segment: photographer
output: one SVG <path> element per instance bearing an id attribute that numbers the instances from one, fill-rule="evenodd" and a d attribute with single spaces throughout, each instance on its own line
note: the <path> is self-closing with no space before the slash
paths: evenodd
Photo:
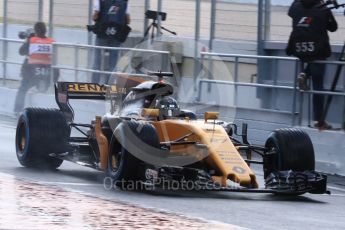
<path id="1" fill-rule="evenodd" d="M 52 60 L 52 44 L 55 40 L 46 36 L 46 27 L 45 23 L 41 22 L 37 22 L 34 26 L 34 33 L 20 33 L 20 37 L 26 37 L 26 42 L 20 47 L 19 52 L 20 55 L 26 56 L 23 64 L 21 68 L 21 72 L 22 80 L 16 96 L 14 111 L 17 115 L 24 107 L 25 101 L 25 97 L 29 89 L 35 86 L 39 86 L 43 82 L 43 90 L 47 90 L 49 86 L 50 82 L 50 75 Z M 54 81 L 57 81 L 58 75 L 58 71 L 54 71 Z"/>
<path id="2" fill-rule="evenodd" d="M 325 2 L 318 0 L 295 0 L 290 7 L 288 14 L 293 19 L 293 30 L 290 36 L 286 53 L 289 55 L 293 55 L 301 59 L 302 63 L 302 71 L 305 71 L 298 78 L 298 82 L 300 90 L 308 90 L 309 88 L 307 81 L 311 78 L 313 90 L 318 91 L 323 91 L 324 76 L 326 67 L 325 64 L 315 63 L 312 61 L 325 60 L 331 55 L 331 49 L 329 40 L 328 31 L 335 32 L 338 27 L 337 23 L 331 11 L 327 8 Z M 323 119 L 324 103 L 324 96 L 320 94 L 313 94 L 313 101 L 314 127 L 320 129 L 331 129 L 332 127 Z M 305 62 L 307 66 L 303 66 Z"/>
<path id="3" fill-rule="evenodd" d="M 88 30 L 92 31 L 96 34 L 96 38 L 95 45 L 98 46 L 115 47 L 119 47 L 121 43 L 125 41 L 131 29 L 127 26 L 130 22 L 130 18 L 127 0 L 94 0 L 94 12 L 92 17 L 95 22 L 94 26 L 88 26 Z M 118 55 L 118 50 L 109 50 L 109 58 L 105 71 L 112 71 L 115 67 L 117 63 Z M 95 49 L 95 57 L 94 62 L 93 69 L 99 71 L 101 70 L 102 50 L 100 49 Z M 109 76 L 101 80 L 99 73 L 92 73 L 92 83 L 104 83 L 109 81 Z"/>

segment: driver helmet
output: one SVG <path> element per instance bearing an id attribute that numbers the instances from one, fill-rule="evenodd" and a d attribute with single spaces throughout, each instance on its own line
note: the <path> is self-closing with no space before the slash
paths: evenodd
<path id="1" fill-rule="evenodd" d="M 161 116 L 165 119 L 176 117 L 180 115 L 180 109 L 177 102 L 174 98 L 170 97 L 166 96 L 168 97 L 164 97 L 156 102 L 156 104 L 155 108 L 160 110 L 160 116 Z"/>

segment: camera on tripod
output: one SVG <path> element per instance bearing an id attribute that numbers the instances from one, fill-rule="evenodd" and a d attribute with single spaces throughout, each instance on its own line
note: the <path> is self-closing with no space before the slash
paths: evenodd
<path id="1" fill-rule="evenodd" d="M 161 12 L 149 10 L 148 9 L 145 13 L 145 16 L 149 19 L 156 20 L 154 21 L 158 20 L 158 16 L 160 16 L 162 21 L 165 21 L 166 19 L 167 13 L 165 12 Z"/>
<path id="2" fill-rule="evenodd" d="M 86 25 L 87 31 L 90 32 L 94 32 L 95 30 L 95 25 Z"/>
<path id="3" fill-rule="evenodd" d="M 34 36 L 35 36 L 35 34 L 34 29 L 30 28 L 26 29 L 25 31 L 21 31 L 18 33 L 18 37 L 21 39 L 25 39 L 30 38 Z"/>
<path id="4" fill-rule="evenodd" d="M 345 3 L 339 4 L 337 0 L 328 0 L 322 5 L 326 6 L 330 6 L 326 9 L 332 10 L 333 9 L 345 8 Z M 345 9 L 344 11 L 344 16 L 345 14 Z"/>
<path id="5" fill-rule="evenodd" d="M 159 31 L 158 32 L 158 33 L 163 34 L 162 30 L 163 31 L 165 31 L 174 35 L 176 35 L 176 32 L 170 30 L 162 26 L 161 23 L 158 23 L 156 22 L 160 17 L 161 21 L 165 21 L 167 16 L 167 13 L 165 12 L 161 12 L 157 11 L 147 10 L 145 13 L 145 15 L 147 19 L 151 19 L 153 20 L 144 33 L 144 36 L 140 43 L 146 40 L 151 29 L 151 43 L 153 42 L 155 35 L 155 30 Z"/>

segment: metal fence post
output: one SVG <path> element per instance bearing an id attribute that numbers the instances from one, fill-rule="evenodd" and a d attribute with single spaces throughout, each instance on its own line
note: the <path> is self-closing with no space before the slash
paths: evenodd
<path id="1" fill-rule="evenodd" d="M 3 38 L 7 38 L 8 17 L 8 0 L 4 0 L 3 13 L 3 32 L 2 34 Z M 2 59 L 5 61 L 6 59 L 7 61 L 7 53 L 8 49 L 7 45 L 8 45 L 7 41 L 4 40 L 2 45 L 3 45 Z M 3 85 L 7 85 L 6 84 L 7 66 L 5 62 L 3 62 Z"/>
<path id="2" fill-rule="evenodd" d="M 89 0 L 88 15 L 88 24 L 91 25 L 93 20 L 92 21 L 93 7 L 93 0 Z M 93 61 L 93 54 L 94 49 L 87 48 L 87 66 L 91 66 Z M 88 32 L 87 35 L 87 41 L 88 45 L 92 45 L 93 41 L 93 37 L 92 33 Z"/>
<path id="3" fill-rule="evenodd" d="M 91 25 L 92 23 L 93 6 L 93 0 L 89 0 L 88 15 L 88 25 Z M 89 31 L 87 34 L 88 35 L 87 39 L 88 45 L 91 45 L 92 43 L 92 35 Z"/>
<path id="4" fill-rule="evenodd" d="M 212 0 L 211 3 L 211 13 L 210 28 L 209 45 L 209 52 L 213 52 L 213 41 L 215 38 L 216 16 L 216 8 L 217 0 Z"/>
<path id="5" fill-rule="evenodd" d="M 213 42 L 215 38 L 216 17 L 216 8 L 217 0 L 213 0 L 211 1 L 211 5 L 210 28 L 209 45 L 209 52 L 213 52 Z M 208 62 L 208 69 L 209 67 L 208 76 L 209 74 L 208 78 L 211 79 L 213 73 L 213 69 L 214 63 L 211 57 Z M 210 88 L 210 83 L 209 86 L 208 88 Z"/>
<path id="6" fill-rule="evenodd" d="M 149 20 L 145 15 L 144 23 L 144 27 L 143 27 L 144 29 L 143 34 L 143 38 L 145 35 L 146 30 L 147 32 L 149 21 Z M 150 9 L 150 0 L 145 0 L 145 4 L 144 9 L 146 14 L 146 11 Z"/>
<path id="7" fill-rule="evenodd" d="M 53 37 L 53 21 L 54 5 L 54 0 L 50 0 L 49 5 L 49 23 L 48 21 L 49 27 L 49 37 Z"/>
<path id="8" fill-rule="evenodd" d="M 236 83 L 235 86 L 234 104 L 235 107 L 239 106 L 238 105 L 238 88 L 237 84 L 239 79 L 238 73 L 239 75 L 239 58 L 237 57 L 235 57 L 235 64 L 234 73 L 235 71 L 234 82 Z"/>
<path id="9" fill-rule="evenodd" d="M 3 38 L 7 38 L 7 34 L 8 18 L 8 0 L 4 0 L 3 11 L 3 32 L 2 34 Z"/>
<path id="10" fill-rule="evenodd" d="M 194 43 L 195 41 L 194 48 L 194 77 L 194 84 L 196 84 L 197 77 L 198 73 L 198 62 L 197 64 L 199 53 L 197 52 L 199 52 L 198 48 L 200 36 L 200 18 L 201 2 L 200 0 L 196 0 L 195 20 L 195 34 Z"/>
<path id="11" fill-rule="evenodd" d="M 264 27 L 263 35 L 263 39 L 266 41 L 270 39 L 270 30 L 271 12 L 271 0 L 265 0 L 265 8 L 263 13 L 264 15 L 264 24 L 263 29 Z"/>
<path id="12" fill-rule="evenodd" d="M 78 70 L 79 66 L 79 48 L 80 47 L 76 46 L 74 48 L 74 57 L 75 61 L 74 59 L 75 75 L 75 81 L 79 82 L 79 76 L 78 78 L 79 72 Z"/>
<path id="13" fill-rule="evenodd" d="M 194 84 L 194 91 L 197 91 L 197 96 L 196 101 L 199 102 L 201 101 L 201 95 L 202 87 L 202 83 L 199 79 L 199 81 L 195 81 Z M 199 68 L 198 66 L 199 70 L 199 73 L 201 73 L 202 69 L 202 64 L 204 61 L 205 55 L 203 54 L 201 54 Z"/>
<path id="14" fill-rule="evenodd" d="M 343 113 L 342 120 L 342 129 L 344 129 L 345 131 L 345 97 L 343 97 L 343 111 L 342 115 Z M 345 95 L 345 78 L 343 78 L 343 92 Z"/>
<path id="15" fill-rule="evenodd" d="M 55 81 L 54 83 L 55 77 L 54 79 L 55 73 L 55 67 L 57 64 L 57 55 L 56 50 L 57 50 L 56 46 L 57 46 L 54 42 L 52 45 L 52 61 L 51 65 L 52 63 L 50 74 L 50 85 L 52 85 L 54 90 L 55 90 L 55 85 L 54 87 Z"/>
<path id="16" fill-rule="evenodd" d="M 200 85 L 201 87 L 200 80 L 199 82 L 196 74 L 193 75 L 195 75 L 194 78 L 193 85 L 194 83 L 194 91 L 197 91 L 199 89 L 197 98 L 199 98 L 198 101 L 200 101 L 201 95 L 201 89 Z M 205 55 L 203 54 L 201 54 L 200 59 L 196 65 L 197 65 L 197 71 L 198 75 L 202 72 L 203 68 L 203 64 L 205 59 Z M 208 73 L 208 70 L 207 71 Z"/>
<path id="17" fill-rule="evenodd" d="M 298 94 L 297 87 L 297 79 L 296 75 L 297 76 L 299 71 L 298 70 L 298 60 L 295 61 L 295 65 L 294 69 L 295 67 L 294 84 L 293 97 L 292 114 L 292 126 L 295 126 L 296 116 L 295 118 L 296 114 L 296 110 L 297 98 L 297 92 Z"/>
<path id="18" fill-rule="evenodd" d="M 273 84 L 276 86 L 278 83 L 277 64 L 278 66 L 277 60 L 273 60 L 272 72 L 273 74 Z M 273 89 L 273 97 L 271 103 L 273 108 L 276 109 L 277 109 L 278 92 L 278 90 L 277 89 Z"/>
<path id="19" fill-rule="evenodd" d="M 263 18 L 264 12 L 263 14 L 264 1 L 266 0 L 259 0 L 258 3 L 258 20 L 257 25 L 258 30 L 257 33 L 257 52 L 259 55 L 263 55 L 264 51 L 263 53 Z"/>
<path id="20" fill-rule="evenodd" d="M 156 34 L 157 32 L 157 37 L 161 36 L 161 20 L 162 22 L 161 17 L 158 13 L 157 17 L 158 21 L 157 22 L 158 26 Z M 162 0 L 158 0 L 157 10 L 158 12 L 162 12 Z"/>
<path id="21" fill-rule="evenodd" d="M 38 3 L 38 21 L 43 21 L 43 8 L 44 10 L 43 6 L 44 2 L 43 4 L 43 0 L 39 0 Z"/>

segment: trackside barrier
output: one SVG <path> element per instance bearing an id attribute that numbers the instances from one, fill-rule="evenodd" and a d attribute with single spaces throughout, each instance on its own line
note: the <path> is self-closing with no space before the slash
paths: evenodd
<path id="1" fill-rule="evenodd" d="M 23 64 L 22 62 L 10 61 L 6 60 L 8 59 L 8 43 L 22 44 L 24 42 L 23 40 L 9 39 L 0 38 L 0 40 L 2 44 L 2 56 L 0 62 L 2 65 L 2 71 L 3 81 L 3 85 L 6 85 L 7 66 L 7 64 L 21 65 Z"/>
<path id="2" fill-rule="evenodd" d="M 91 65 L 89 60 L 87 65 L 91 67 L 91 68 L 84 68 L 80 67 L 81 60 L 80 59 L 80 50 L 88 50 L 87 58 L 92 55 L 88 52 L 95 49 L 106 50 L 119 50 L 119 60 L 123 54 L 130 51 L 131 55 L 133 54 L 143 54 L 164 55 L 168 56 L 171 54 L 167 51 L 161 51 L 145 49 L 141 49 L 121 47 L 110 47 L 87 45 L 77 44 L 61 43 L 55 42 L 57 43 L 53 43 L 53 61 L 52 68 L 55 69 L 74 71 L 75 79 L 70 79 L 70 81 L 78 81 L 78 76 L 79 72 L 91 73 L 112 74 L 120 74 L 124 72 L 120 71 L 100 71 L 92 69 L 92 63 Z M 7 75 L 7 65 L 10 64 L 21 66 L 24 63 L 21 61 L 9 61 L 7 52 L 9 52 L 8 48 L 8 44 L 12 43 L 21 45 L 24 41 L 23 40 L 9 39 L 0 38 L 0 41 L 3 45 L 3 54 L 0 60 L 2 67 L 2 75 L 3 85 L 6 85 Z M 59 65 L 59 53 L 58 48 L 68 48 L 73 49 L 73 63 L 66 65 Z M 136 73 L 129 73 L 133 76 L 146 77 L 150 77 L 146 74 Z M 164 58 L 161 58 L 161 64 L 164 65 Z M 16 49 L 15 51 L 19 58 L 18 50 Z"/>
<path id="3" fill-rule="evenodd" d="M 345 87 L 343 88 L 344 92 L 320 91 L 308 90 L 310 91 L 300 91 L 297 87 L 297 81 L 296 77 L 295 77 L 291 86 L 279 85 L 277 76 L 275 73 L 273 80 L 274 84 L 244 83 L 239 81 L 239 69 L 240 59 L 252 59 L 256 61 L 265 59 L 268 60 L 285 61 L 289 61 L 294 62 L 293 76 L 297 76 L 299 72 L 300 63 L 299 59 L 290 57 L 272 56 L 246 55 L 218 53 L 202 52 L 200 54 L 201 58 L 199 68 L 199 73 L 201 73 L 203 66 L 202 64 L 205 60 L 212 61 L 215 57 L 222 60 L 226 59 L 226 61 L 234 61 L 234 81 L 230 81 L 218 80 L 211 79 L 212 71 L 212 63 L 208 70 L 207 79 L 202 79 L 195 76 L 194 80 L 197 85 L 197 96 L 196 100 L 200 103 L 201 97 L 203 84 L 208 84 L 208 89 L 209 91 L 212 84 L 228 85 L 232 85 L 235 87 L 234 100 L 234 107 L 238 106 L 238 87 L 241 86 L 259 88 L 264 88 L 276 90 L 288 90 L 293 92 L 291 114 L 291 125 L 294 126 L 296 125 L 296 115 L 299 114 L 299 119 L 298 124 L 302 126 L 303 102 L 303 98 L 304 94 L 312 95 L 315 94 L 320 94 L 330 96 L 336 96 L 341 97 L 345 99 Z M 345 62 L 339 61 L 315 61 L 315 63 L 321 63 L 335 65 L 345 65 Z M 311 117 L 310 113 L 310 95 L 308 98 L 308 122 L 310 126 Z M 345 102 L 341 111 L 343 119 L 342 123 L 345 124 Z M 298 96 L 300 99 L 300 105 L 298 112 L 296 108 Z"/>
<path id="4" fill-rule="evenodd" d="M 79 54 L 80 50 L 85 49 L 89 51 L 91 50 L 98 49 L 104 51 L 115 50 L 119 51 L 119 59 L 122 57 L 124 53 L 129 52 L 139 54 L 137 53 L 145 54 L 149 54 L 170 55 L 170 52 L 166 51 L 162 51 L 145 49 L 130 48 L 122 47 L 107 47 L 103 46 L 85 45 L 80 44 L 62 43 L 53 43 L 53 63 L 52 68 L 59 69 L 75 71 L 75 76 L 78 76 L 78 72 L 94 73 L 109 74 L 120 74 L 124 71 L 102 71 L 94 70 L 91 68 L 80 68 L 79 65 L 80 61 L 79 58 Z M 58 65 L 57 62 L 59 60 L 58 55 L 58 47 L 70 48 L 74 49 L 74 62 L 73 66 L 68 66 Z M 132 76 L 149 77 L 147 74 L 130 73 Z M 164 58 L 162 58 L 161 60 L 163 65 Z"/>

